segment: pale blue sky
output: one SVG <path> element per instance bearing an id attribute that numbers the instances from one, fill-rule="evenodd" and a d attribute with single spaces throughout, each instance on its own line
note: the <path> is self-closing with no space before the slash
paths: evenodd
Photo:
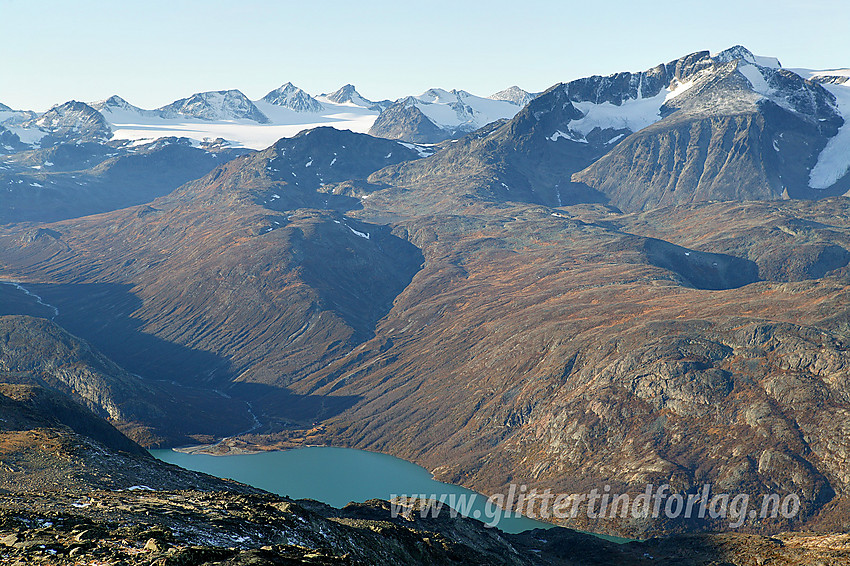
<path id="1" fill-rule="evenodd" d="M 0 0 L 0 102 L 13 107 L 41 110 L 69 99 L 93 101 L 117 94 L 142 107 L 153 108 L 199 91 L 238 88 L 254 100 L 288 80 L 312 93 L 328 92 L 351 81 L 366 98 L 381 99 L 420 93 L 430 87 L 461 88 L 484 96 L 513 84 L 534 91 L 581 76 L 644 69 L 704 48 L 715 52 L 740 43 L 758 54 L 778 57 L 784 66 L 817 68 L 850 67 L 850 0 L 733 0 L 656 2 L 619 0 L 563 1 L 524 0 L 476 2 L 429 0 L 402 3 L 388 0 L 314 1 L 227 0 L 74 0 Z"/>

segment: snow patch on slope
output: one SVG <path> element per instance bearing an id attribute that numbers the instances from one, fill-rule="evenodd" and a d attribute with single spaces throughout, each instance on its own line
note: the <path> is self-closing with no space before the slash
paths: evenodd
<path id="1" fill-rule="evenodd" d="M 823 86 L 836 97 L 839 111 L 845 122 L 836 135 L 829 140 L 825 148 L 821 151 L 816 164 L 810 174 L 809 187 L 817 189 L 826 189 L 850 172 L 850 82 L 844 84 L 836 85 L 824 84 Z"/>
<path id="2" fill-rule="evenodd" d="M 367 240 L 370 240 L 370 234 L 368 233 L 361 232 L 345 224 L 346 227 L 354 234 L 358 236 Z"/>
<path id="3" fill-rule="evenodd" d="M 415 144 L 406 142 L 396 141 L 401 145 L 407 148 L 415 151 L 423 158 L 428 157 L 434 154 L 434 151 L 429 144 Z"/>
<path id="4" fill-rule="evenodd" d="M 791 70 L 805 79 L 814 80 L 836 97 L 838 111 L 844 120 L 844 124 L 835 136 L 830 139 L 818 157 L 817 162 L 810 173 L 809 187 L 815 189 L 825 189 L 831 186 L 850 172 L 850 69 L 815 70 L 796 68 Z"/>
<path id="5" fill-rule="evenodd" d="M 682 83 L 675 82 L 670 88 L 661 90 L 656 96 L 646 98 L 628 99 L 618 106 L 607 101 L 599 104 L 589 101 L 573 102 L 574 106 L 583 113 L 583 117 L 570 122 L 569 127 L 570 133 L 558 132 L 548 139 L 554 141 L 561 137 L 575 141 L 580 141 L 591 132 L 597 128 L 603 130 L 610 129 L 617 130 L 626 129 L 632 132 L 636 132 L 647 127 L 661 119 L 661 110 L 664 103 L 671 100 L 685 92 L 693 86 L 693 81 Z"/>
<path id="6" fill-rule="evenodd" d="M 577 142 L 584 143 L 588 143 L 587 140 L 576 136 L 574 132 L 570 131 L 566 133 L 558 129 L 553 135 L 547 138 L 549 140 L 554 142 L 562 138 L 572 141 Z"/>
<path id="7" fill-rule="evenodd" d="M 752 86 L 754 91 L 766 97 L 770 97 L 773 92 L 759 67 L 755 65 L 743 63 L 739 65 L 737 70 L 749 81 Z"/>
<path id="8" fill-rule="evenodd" d="M 40 144 L 41 141 L 48 133 L 37 128 L 26 128 L 19 126 L 6 125 L 4 127 L 12 133 L 18 136 L 18 137 L 22 143 L 34 146 Z"/>

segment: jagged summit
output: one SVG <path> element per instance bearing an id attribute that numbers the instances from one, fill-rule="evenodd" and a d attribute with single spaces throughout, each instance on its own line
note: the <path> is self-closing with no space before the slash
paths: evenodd
<path id="1" fill-rule="evenodd" d="M 269 119 L 239 90 L 222 90 L 197 93 L 188 98 L 178 100 L 171 104 L 158 109 L 163 117 L 175 117 L 182 116 L 211 121 L 229 121 L 246 119 L 262 124 L 268 123 Z"/>
<path id="2" fill-rule="evenodd" d="M 698 111 L 706 114 L 751 111 L 760 100 L 769 100 L 812 121 L 834 121 L 836 115 L 830 96 L 825 90 L 787 70 L 780 68 L 777 60 L 754 55 L 744 47 L 736 46 L 713 56 L 707 51 L 699 51 L 641 72 L 622 72 L 607 76 L 592 76 L 571 81 L 556 88 L 563 88 L 571 102 L 582 115 L 566 124 L 567 128 L 553 132 L 553 137 L 589 141 L 588 135 L 608 132 L 604 139 L 609 140 L 620 134 L 635 133 L 678 111 L 680 116 Z"/>
<path id="3" fill-rule="evenodd" d="M 290 82 L 288 82 L 277 89 L 271 91 L 261 99 L 262 101 L 276 106 L 280 106 L 298 112 L 308 112 L 317 113 L 323 111 L 324 108 L 321 103 L 304 91 Z"/>

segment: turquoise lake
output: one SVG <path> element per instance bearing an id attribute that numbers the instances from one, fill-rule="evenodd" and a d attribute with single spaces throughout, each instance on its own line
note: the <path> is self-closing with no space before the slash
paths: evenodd
<path id="1" fill-rule="evenodd" d="M 387 455 L 352 449 L 329 447 L 311 447 L 291 450 L 240 455 L 214 456 L 199 454 L 186 454 L 170 450 L 152 450 L 152 454 L 160 460 L 192 470 L 231 479 L 281 495 L 297 499 L 313 499 L 341 508 L 351 501 L 360 502 L 377 498 L 386 500 L 395 495 L 445 496 L 444 501 L 451 503 L 451 495 L 471 497 L 477 493 L 468 489 L 434 480 L 428 470 L 407 461 Z M 513 533 L 535 528 L 552 528 L 550 524 L 523 517 L 507 516 L 486 503 L 486 497 L 478 494 L 468 514 L 485 522 L 493 522 L 498 513 L 498 529 Z"/>

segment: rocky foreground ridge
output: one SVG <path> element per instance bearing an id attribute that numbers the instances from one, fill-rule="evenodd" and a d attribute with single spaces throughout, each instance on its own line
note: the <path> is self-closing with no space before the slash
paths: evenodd
<path id="1" fill-rule="evenodd" d="M 0 547 L 0 561 L 5 564 L 210 565 L 295 565 L 467 564 L 496 565 L 671 564 L 835 564 L 850 558 L 850 537 L 789 534 L 773 538 L 741 535 L 693 535 L 619 545 L 567 529 L 537 530 L 511 536 L 471 519 L 439 517 L 392 517 L 388 502 L 370 501 L 337 509 L 312 501 L 295 501 L 158 462 L 92 412 L 55 393 L 36 387 L 0 384 Z"/>

